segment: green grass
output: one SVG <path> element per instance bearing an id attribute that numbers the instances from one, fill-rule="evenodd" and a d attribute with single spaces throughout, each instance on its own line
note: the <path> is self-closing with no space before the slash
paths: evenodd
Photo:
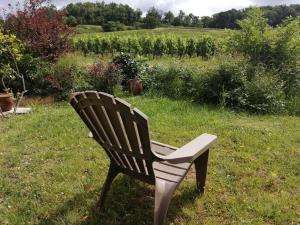
<path id="1" fill-rule="evenodd" d="M 83 53 L 79 52 L 73 52 L 71 53 L 67 53 L 61 56 L 58 61 L 59 64 L 70 65 L 76 65 L 80 67 L 85 67 L 94 63 L 98 61 L 96 60 L 103 60 L 103 59 L 100 55 L 90 54 L 85 57 Z M 112 59 L 111 57 L 108 58 L 104 60 L 107 61 L 108 61 Z"/>
<path id="2" fill-rule="evenodd" d="M 221 29 L 193 28 L 184 28 L 180 27 L 182 28 L 163 28 L 149 29 L 131 30 L 112 32 L 101 32 L 103 33 L 95 32 L 78 32 L 80 33 L 75 36 L 75 39 L 79 38 L 83 38 L 83 39 L 87 38 L 106 37 L 118 36 L 124 38 L 135 36 L 151 37 L 152 36 L 171 36 L 188 38 L 201 37 L 204 35 L 210 35 L 217 38 L 222 38 L 226 36 L 226 32 L 225 31 Z"/>
<path id="3" fill-rule="evenodd" d="M 299 175 L 300 156 L 299 151 L 300 142 L 299 117 L 279 116 L 260 116 L 243 114 L 181 101 L 172 101 L 164 98 L 136 97 L 126 97 L 126 99 L 149 116 L 151 133 L 153 139 L 179 147 L 204 132 L 218 135 L 218 142 L 211 151 L 209 163 L 206 191 L 203 196 L 198 196 L 195 191 L 194 168 L 176 191 L 167 216 L 167 224 L 297 224 L 299 217 L 300 188 Z M 154 193 L 152 187 L 122 175 L 117 177 L 109 194 L 105 212 L 98 213 L 94 208 L 106 175 L 109 162 L 103 150 L 91 139 L 87 138 L 87 129 L 68 104 L 61 103 L 52 105 L 35 105 L 31 114 L 0 120 L 0 224 L 101 224 L 105 225 L 128 224 L 152 224 Z"/>

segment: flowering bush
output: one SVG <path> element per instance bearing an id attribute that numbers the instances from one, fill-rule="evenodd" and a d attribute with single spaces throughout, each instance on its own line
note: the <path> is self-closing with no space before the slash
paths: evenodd
<path id="1" fill-rule="evenodd" d="M 98 91 L 102 91 L 113 94 L 114 88 L 120 81 L 121 76 L 121 72 L 120 68 L 116 64 L 112 63 L 106 65 L 100 62 L 99 62 L 89 67 L 88 72 L 89 76 L 91 80 L 90 80 L 92 87 Z"/>

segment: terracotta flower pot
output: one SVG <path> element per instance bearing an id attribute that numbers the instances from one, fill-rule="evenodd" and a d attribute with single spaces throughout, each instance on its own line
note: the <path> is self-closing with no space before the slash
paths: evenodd
<path id="1" fill-rule="evenodd" d="M 0 106 L 2 111 L 4 112 L 12 110 L 12 109 L 14 105 L 14 101 L 13 94 L 9 93 L 0 93 Z"/>
<path id="2" fill-rule="evenodd" d="M 135 95 L 140 95 L 142 93 L 143 89 L 143 84 L 141 80 L 137 79 L 130 79 L 132 80 L 128 80 L 127 85 L 128 83 L 128 88 L 129 92 L 134 94 Z"/>

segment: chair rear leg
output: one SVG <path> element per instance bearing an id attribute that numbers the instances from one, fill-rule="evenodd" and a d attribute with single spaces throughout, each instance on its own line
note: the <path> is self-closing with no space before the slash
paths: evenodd
<path id="1" fill-rule="evenodd" d="M 155 188 L 155 201 L 154 220 L 154 225 L 163 225 L 167 212 L 172 196 L 178 184 L 173 182 L 164 181 L 164 180 L 157 179 L 156 181 Z"/>
<path id="2" fill-rule="evenodd" d="M 119 171 L 117 167 L 114 163 L 111 163 L 109 169 L 104 185 L 103 185 L 99 201 L 98 203 L 99 209 L 102 209 L 108 192 L 112 182 L 113 182 L 114 178 L 118 175 Z"/>
<path id="3" fill-rule="evenodd" d="M 197 190 L 202 194 L 204 193 L 205 181 L 206 181 L 207 169 L 209 153 L 209 150 L 208 150 L 200 156 L 194 161 L 196 170 L 196 176 Z"/>

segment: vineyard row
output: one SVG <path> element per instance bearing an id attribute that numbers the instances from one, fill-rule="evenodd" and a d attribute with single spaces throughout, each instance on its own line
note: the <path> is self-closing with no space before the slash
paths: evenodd
<path id="1" fill-rule="evenodd" d="M 191 57 L 196 56 L 204 58 L 207 58 L 214 55 L 217 49 L 217 45 L 215 40 L 209 36 L 205 36 L 198 39 L 189 38 L 191 39 L 177 38 L 163 38 L 159 37 L 155 38 L 126 38 L 128 39 L 116 37 L 110 38 L 80 39 L 74 41 L 74 48 L 78 50 L 83 52 L 85 55 L 89 53 L 102 54 L 119 52 L 128 53 L 135 55 L 147 55 L 158 56 L 167 55 L 183 57 L 183 56 L 187 55 Z"/>

